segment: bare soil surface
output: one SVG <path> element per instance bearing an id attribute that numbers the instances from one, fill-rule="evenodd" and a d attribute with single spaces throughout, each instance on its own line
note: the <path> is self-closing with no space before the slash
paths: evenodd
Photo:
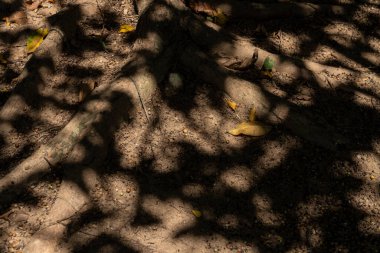
<path id="1" fill-rule="evenodd" d="M 341 87 L 326 89 L 302 80 L 295 80 L 285 73 L 275 72 L 272 79 L 265 78 L 253 69 L 237 72 L 240 77 L 257 84 L 264 90 L 309 111 L 319 123 L 327 122 L 350 139 L 350 143 L 334 152 L 326 150 L 304 140 L 280 125 L 274 126 L 271 132 L 263 137 L 232 136 L 226 132 L 247 118 L 251 105 L 239 105 L 235 113 L 225 103 L 226 94 L 213 88 L 179 65 L 171 71 L 182 76 L 183 84 L 175 87 L 166 79 L 145 112 L 141 104 L 136 106 L 137 115 L 121 122 L 108 145 L 110 150 L 101 166 L 91 167 L 91 161 L 98 156 L 96 133 L 76 149 L 67 163 L 52 167 L 52 172 L 28 188 L 10 206 L 0 206 L 0 252 L 23 252 L 34 234 L 50 231 L 44 236 L 58 238 L 57 252 L 357 252 L 380 252 L 380 86 L 378 82 L 380 57 L 380 1 L 354 3 L 351 15 L 337 17 L 327 12 L 305 18 L 293 18 L 256 22 L 246 20 L 227 23 L 225 29 L 253 40 L 254 44 L 271 52 L 362 72 L 366 76 Z M 86 2 L 82 1 L 44 1 L 43 5 L 32 11 L 26 11 L 28 21 L 22 24 L 0 22 L 0 52 L 5 60 L 0 66 L 0 104 L 3 105 L 11 93 L 30 56 L 25 53 L 26 38 L 31 30 L 39 27 L 47 17 L 58 12 L 71 2 L 86 6 L 86 16 L 79 23 L 80 28 L 71 41 L 66 41 L 57 66 L 42 65 L 41 76 L 48 73 L 45 83 L 50 87 L 54 101 L 24 110 L 30 111 L 30 118 L 19 118 L 14 123 L 19 132 L 14 136 L 17 147 L 0 160 L 0 178 L 65 126 L 81 103 L 80 90 L 85 85 L 99 86 L 114 78 L 122 67 L 131 49 L 133 34 L 118 33 L 120 24 L 136 25 L 135 7 L 131 1 L 102 0 Z M 59 200 L 74 205 L 74 216 L 53 219 Z M 60 200 L 59 193 L 63 186 L 74 193 Z M 94 150 L 89 157 L 81 157 L 81 149 Z M 326 75 L 326 82 L 345 77 Z M 48 227 L 56 227 L 57 234 L 52 234 Z M 80 167 L 74 159 L 81 160 Z M 71 177 L 74 172 L 81 177 Z"/>

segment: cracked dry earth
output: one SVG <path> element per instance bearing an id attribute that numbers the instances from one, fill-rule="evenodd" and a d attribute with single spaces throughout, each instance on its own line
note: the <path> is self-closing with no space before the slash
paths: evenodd
<path id="1" fill-rule="evenodd" d="M 302 20 L 275 20 L 258 24 L 246 21 L 230 24 L 225 28 L 253 39 L 256 44 L 271 51 L 326 64 L 356 69 L 368 73 L 367 77 L 348 87 L 326 90 L 298 80 L 294 81 L 284 73 L 275 73 L 272 80 L 263 79 L 252 70 L 237 73 L 242 77 L 258 84 L 269 92 L 302 107 L 306 107 L 319 119 L 324 119 L 351 138 L 349 147 L 334 153 L 317 147 L 298 137 L 279 124 L 264 138 L 235 137 L 226 132 L 246 118 L 250 107 L 241 104 L 235 113 L 224 102 L 224 94 L 195 79 L 193 74 L 180 67 L 172 71 L 180 73 L 183 78 L 182 86 L 173 86 L 167 81 L 147 109 L 147 118 L 141 105 L 136 105 L 137 115 L 121 123 L 114 135 L 105 163 L 98 168 L 79 166 L 73 162 L 55 170 L 33 185 L 4 213 L 0 213 L 0 252 L 21 252 L 35 233 L 43 231 L 50 226 L 56 227 L 56 235 L 44 235 L 59 238 L 56 252 L 342 252 L 380 252 L 380 88 L 373 78 L 379 75 L 380 43 L 379 4 L 359 4 L 356 15 L 339 20 L 332 17 L 315 17 Z M 68 121 L 80 103 L 79 94 L 80 86 L 90 82 L 101 85 L 117 74 L 130 50 L 129 35 L 119 34 L 117 24 L 137 24 L 130 1 L 109 1 L 97 3 L 85 2 L 87 15 L 80 23 L 83 33 L 77 35 L 62 54 L 52 78 L 46 81 L 56 99 L 66 106 L 62 108 L 52 104 L 45 105 L 33 114 L 35 121 L 19 120 L 20 137 L 19 144 L 24 149 L 11 159 L 1 162 L 1 176 L 57 133 Z M 23 47 L 26 38 L 25 34 L 15 41 L 2 39 L 0 50 L 10 49 L 7 65 L 0 65 L 1 85 L 12 88 L 12 81 L 22 70 L 28 58 Z M 1 22 L 1 29 L 13 32 L 36 26 L 47 15 L 49 6 L 28 13 L 29 24 L 7 27 Z M 74 216 L 59 218 L 57 208 L 62 201 L 64 208 L 75 208 Z M 114 17 L 113 22 L 107 23 L 103 10 Z M 71 173 L 80 170 L 80 179 L 70 177 Z M 9 92 L 1 93 L 1 103 L 5 102 Z M 63 186 L 67 188 L 66 195 L 58 195 Z M 194 209 L 201 212 L 200 218 L 193 214 Z M 329 75 L 326 80 L 341 77 Z M 101 36 L 106 48 L 98 40 Z M 79 157 L 82 151 L 76 150 Z"/>

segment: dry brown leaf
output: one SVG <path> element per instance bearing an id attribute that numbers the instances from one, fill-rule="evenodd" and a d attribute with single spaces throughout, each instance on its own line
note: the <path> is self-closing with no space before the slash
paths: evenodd
<path id="1" fill-rule="evenodd" d="M 266 135 L 271 129 L 271 127 L 257 122 L 254 123 L 250 122 L 242 122 L 233 129 L 227 132 L 235 136 L 240 135 L 245 135 L 249 136 L 258 137 Z"/>

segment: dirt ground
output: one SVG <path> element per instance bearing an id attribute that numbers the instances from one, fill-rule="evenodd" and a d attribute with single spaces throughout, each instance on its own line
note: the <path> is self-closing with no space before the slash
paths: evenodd
<path id="1" fill-rule="evenodd" d="M 297 136 L 281 125 L 273 126 L 272 132 L 261 138 L 233 136 L 226 132 L 248 117 L 250 105 L 242 105 L 234 112 L 225 104 L 226 95 L 204 83 L 188 70 L 178 67 L 172 70 L 182 76 L 183 84 L 178 87 L 166 81 L 161 84 L 160 91 L 147 109 L 148 120 L 141 105 L 137 105 L 136 117 L 127 119 L 119 125 L 109 145 L 110 149 L 102 166 L 94 168 L 84 162 L 80 166 L 74 162 L 82 155 L 78 149 L 71 160 L 29 187 L 11 206 L 0 206 L 0 252 L 21 252 L 35 233 L 43 231 L 50 226 L 57 226 L 58 252 L 305 252 L 380 252 L 380 84 L 374 81 L 380 70 L 380 1 L 360 1 L 351 15 L 338 17 L 328 14 L 305 18 L 273 20 L 258 23 L 246 20 L 227 23 L 225 28 L 250 39 L 258 46 L 272 52 L 363 72 L 366 77 L 338 88 L 325 89 L 301 80 L 294 80 L 285 73 L 275 72 L 272 79 L 264 78 L 255 70 L 236 72 L 240 77 L 259 85 L 266 91 L 309 111 L 320 123 L 327 122 L 350 140 L 349 144 L 333 152 L 316 146 Z M 45 18 L 55 13 L 70 2 L 88 5 L 86 17 L 80 21 L 81 30 L 67 43 L 54 70 L 41 70 L 41 76 L 49 72 L 45 81 L 54 93 L 54 97 L 60 102 L 40 105 L 38 109 L 24 108 L 33 112 L 31 117 L 17 119 L 17 149 L 9 152 L 9 156 L 0 161 L 0 176 L 5 175 L 13 167 L 54 136 L 70 119 L 81 103 L 78 95 L 81 85 L 91 83 L 99 86 L 112 79 L 124 65 L 124 60 L 132 48 L 133 34 L 118 33 L 119 24 L 137 25 L 137 18 L 131 1 L 99 0 L 95 2 L 81 0 L 52 3 L 48 1 L 34 11 L 27 11 L 28 23 L 7 25 L 0 22 L 0 51 L 7 62 L 0 65 L 0 104 L 3 105 L 11 93 L 18 77 L 30 57 L 25 51 L 26 38 L 31 29 L 38 28 Z M 57 201 L 82 202 L 84 207 L 75 211 L 75 216 L 53 219 Z M 94 134 L 92 143 L 83 143 L 82 148 L 95 150 L 90 156 L 81 161 L 90 161 L 98 156 L 96 145 L 97 138 Z M 58 198 L 61 187 L 72 189 L 73 194 L 64 199 Z M 327 81 L 346 77 L 325 75 Z M 71 178 L 70 173 L 79 171 L 80 177 Z"/>

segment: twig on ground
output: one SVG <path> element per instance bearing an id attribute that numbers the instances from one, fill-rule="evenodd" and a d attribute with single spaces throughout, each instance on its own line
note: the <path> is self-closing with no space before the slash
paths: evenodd
<path id="1" fill-rule="evenodd" d="M 146 109 L 145 104 L 142 98 L 138 87 L 133 79 L 133 78 L 130 77 L 127 79 L 131 80 L 132 84 L 133 83 L 136 90 L 141 104 L 145 114 L 146 118 L 149 124 L 150 120 L 148 116 L 147 110 Z"/>

